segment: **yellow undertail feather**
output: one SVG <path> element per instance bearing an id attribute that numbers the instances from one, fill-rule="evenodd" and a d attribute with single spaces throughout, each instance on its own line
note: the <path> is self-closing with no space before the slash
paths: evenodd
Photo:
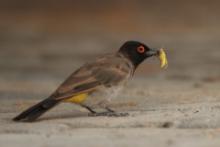
<path id="1" fill-rule="evenodd" d="M 165 50 L 161 48 L 159 51 L 158 58 L 159 56 L 160 63 L 160 67 L 163 68 L 167 68 L 168 66 L 168 62 L 165 51 L 163 51 Z"/>
<path id="2" fill-rule="evenodd" d="M 68 99 L 64 101 L 66 102 L 75 103 L 79 104 L 84 102 L 88 96 L 88 94 L 86 93 L 82 93 L 84 94 L 80 94 L 76 96 L 71 97 Z"/>

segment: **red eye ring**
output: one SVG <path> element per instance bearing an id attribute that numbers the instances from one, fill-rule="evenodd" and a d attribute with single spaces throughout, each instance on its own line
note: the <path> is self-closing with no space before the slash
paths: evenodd
<path id="1" fill-rule="evenodd" d="M 145 51 L 145 50 L 144 46 L 139 46 L 137 49 L 138 52 L 140 53 L 144 53 Z"/>

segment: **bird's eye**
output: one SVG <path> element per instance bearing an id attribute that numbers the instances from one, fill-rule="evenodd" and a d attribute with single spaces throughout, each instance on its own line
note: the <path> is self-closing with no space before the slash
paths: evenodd
<path id="1" fill-rule="evenodd" d="M 144 46 L 139 46 L 137 49 L 138 53 L 142 53 L 141 54 L 145 52 L 145 50 Z"/>

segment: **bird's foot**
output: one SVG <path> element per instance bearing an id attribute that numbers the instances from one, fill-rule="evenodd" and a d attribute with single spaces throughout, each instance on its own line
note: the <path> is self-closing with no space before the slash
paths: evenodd
<path id="1" fill-rule="evenodd" d="M 103 112 L 99 113 L 90 113 L 89 116 L 95 117 L 99 116 L 103 116 L 114 117 L 124 117 L 129 116 L 129 113 L 123 113 L 109 112 Z"/>

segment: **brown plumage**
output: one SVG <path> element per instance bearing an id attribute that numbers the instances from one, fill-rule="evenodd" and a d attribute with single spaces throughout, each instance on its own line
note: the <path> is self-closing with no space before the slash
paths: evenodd
<path id="1" fill-rule="evenodd" d="M 119 113 L 115 113 L 114 111 L 107 107 L 106 102 L 110 100 L 115 94 L 133 75 L 135 70 L 142 61 L 147 58 L 156 55 L 158 52 L 149 48 L 145 45 L 139 42 L 133 41 L 128 41 L 121 47 L 117 53 L 103 56 L 99 58 L 92 62 L 86 64 L 77 70 L 64 81 L 50 97 L 46 99 L 34 106 L 28 109 L 22 113 L 18 116 L 13 119 L 16 121 L 33 121 L 35 120 L 44 113 L 55 106 L 61 102 L 72 102 L 81 106 L 89 110 L 92 114 L 96 115 L 103 115 L 120 116 L 126 114 Z M 102 108 L 108 111 L 103 113 L 98 113 L 94 110 L 97 108 Z"/>

